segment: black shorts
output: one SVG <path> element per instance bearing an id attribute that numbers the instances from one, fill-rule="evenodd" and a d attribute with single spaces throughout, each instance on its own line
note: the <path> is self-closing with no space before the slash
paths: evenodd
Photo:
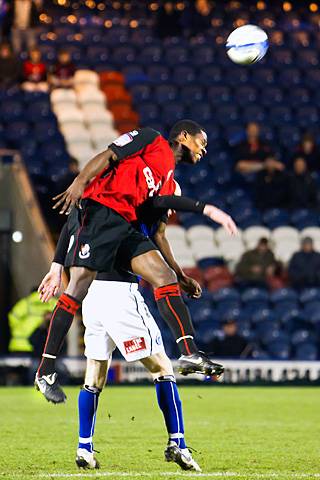
<path id="1" fill-rule="evenodd" d="M 151 240 L 138 231 L 120 215 L 110 208 L 102 205 L 89 199 L 82 201 L 82 209 L 74 208 L 70 214 L 68 220 L 68 229 L 70 236 L 70 241 L 68 251 L 65 262 L 65 267 L 78 266 L 84 267 L 99 272 L 110 272 L 114 267 L 116 256 L 118 262 L 120 261 L 124 268 L 130 268 L 130 263 L 131 259 L 149 251 L 158 249 Z"/>

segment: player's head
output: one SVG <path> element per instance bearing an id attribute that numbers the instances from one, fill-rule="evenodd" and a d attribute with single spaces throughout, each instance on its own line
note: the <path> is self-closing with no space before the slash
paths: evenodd
<path id="1" fill-rule="evenodd" d="M 198 123 L 190 120 L 181 120 L 174 125 L 170 131 L 169 136 L 169 142 L 173 148 L 177 163 L 178 162 L 183 162 L 191 164 L 196 164 L 206 154 L 207 138 L 206 132 L 204 130 Z"/>

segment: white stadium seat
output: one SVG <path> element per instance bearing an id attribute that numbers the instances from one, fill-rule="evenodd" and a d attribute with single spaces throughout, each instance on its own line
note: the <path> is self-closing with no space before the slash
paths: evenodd
<path id="1" fill-rule="evenodd" d="M 69 105 L 65 105 L 61 109 L 59 103 L 55 109 L 54 107 L 54 110 L 57 116 L 58 120 L 60 124 L 71 123 L 79 123 L 83 124 L 84 122 L 84 118 L 83 111 L 78 108 L 74 106 Z"/>
<path id="2" fill-rule="evenodd" d="M 113 124 L 114 119 L 112 113 L 104 108 L 89 104 L 84 106 L 82 110 L 85 121 L 88 124 L 103 124 L 112 126 Z"/>
<path id="3" fill-rule="evenodd" d="M 279 227 L 275 229 L 272 231 L 271 238 L 275 244 L 277 244 L 279 239 L 280 240 L 285 239 L 288 241 L 298 242 L 299 240 L 299 233 L 295 228 L 288 226 L 282 226 L 284 227 Z"/>
<path id="4" fill-rule="evenodd" d="M 214 230 L 208 226 L 204 226 L 200 225 L 198 226 L 194 226 L 188 229 L 186 233 L 186 234 L 188 241 L 192 243 L 194 241 L 206 240 L 210 241 L 214 244 Z"/>
<path id="5" fill-rule="evenodd" d="M 80 165 L 80 169 L 94 156 L 94 152 L 90 144 L 91 143 L 79 144 L 74 143 L 69 145 L 68 146 L 68 151 L 70 155 L 78 160 Z"/>
<path id="6" fill-rule="evenodd" d="M 185 254 L 176 254 L 175 257 L 179 265 L 183 268 L 192 268 L 196 266 L 196 262 L 191 252 L 189 252 Z"/>
<path id="7" fill-rule="evenodd" d="M 68 144 L 71 143 L 83 142 L 90 143 L 91 139 L 89 131 L 85 128 L 83 124 L 78 124 L 66 123 L 68 124 L 63 124 L 61 127 L 61 131 L 65 139 Z"/>
<path id="8" fill-rule="evenodd" d="M 183 242 L 186 243 L 186 230 L 182 227 L 178 225 L 169 225 L 166 229 L 166 236 L 170 242 L 172 241 L 176 241 L 178 240 Z"/>
<path id="9" fill-rule="evenodd" d="M 77 96 L 76 97 L 79 104 L 83 106 L 90 104 L 101 106 L 102 108 L 105 107 L 106 103 L 106 98 L 102 91 L 98 89 L 91 86 L 90 87 L 84 88 L 77 92 Z"/>
<path id="10" fill-rule="evenodd" d="M 59 89 L 54 89 L 51 93 L 50 98 L 53 105 L 62 104 L 71 104 L 75 105 L 77 100 L 76 94 L 74 90 L 73 89 L 69 89 L 57 88 Z"/>
<path id="11" fill-rule="evenodd" d="M 306 237 L 310 237 L 315 241 L 320 240 L 320 228 L 318 227 L 308 227 L 300 231 L 300 238 L 302 239 Z"/>
<path id="12" fill-rule="evenodd" d="M 76 87 L 82 84 L 93 85 L 98 87 L 100 83 L 99 77 L 97 73 L 93 71 L 89 70 L 78 70 L 75 72 L 74 79 L 74 83 L 75 87 Z"/>
<path id="13" fill-rule="evenodd" d="M 219 246 L 222 242 L 223 242 L 233 237 L 229 234 L 222 226 L 215 231 L 215 240 Z M 242 237 L 242 232 L 240 229 L 238 232 L 238 237 L 239 235 L 241 239 Z"/>
<path id="14" fill-rule="evenodd" d="M 284 242 L 283 240 L 275 244 L 274 250 L 274 254 L 277 260 L 280 260 L 282 263 L 287 264 L 290 260 L 293 254 L 299 250 L 299 242 L 286 240 Z"/>
<path id="15" fill-rule="evenodd" d="M 252 226 L 243 231 L 243 236 L 242 234 L 243 241 L 248 249 L 250 249 L 255 248 L 258 242 L 261 238 L 270 238 L 271 232 L 268 228 L 261 226 Z"/>
<path id="16" fill-rule="evenodd" d="M 233 262 L 237 262 L 241 259 L 240 258 L 245 251 L 245 249 L 241 239 L 232 239 L 231 237 L 231 239 L 220 244 L 219 248 L 221 253 L 223 257 L 227 262 L 231 261 Z"/>
<path id="17" fill-rule="evenodd" d="M 195 259 L 198 260 L 205 258 L 212 257 L 222 257 L 221 252 L 219 248 L 214 244 L 211 242 L 203 241 L 199 241 L 197 242 L 193 242 L 191 245 L 191 250 Z"/>

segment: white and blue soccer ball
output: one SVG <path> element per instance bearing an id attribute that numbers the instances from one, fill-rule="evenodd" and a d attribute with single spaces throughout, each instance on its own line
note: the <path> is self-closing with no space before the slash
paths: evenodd
<path id="1" fill-rule="evenodd" d="M 246 65 L 255 63 L 261 60 L 265 55 L 269 47 L 268 37 L 264 30 L 254 25 L 247 24 L 236 29 L 229 35 L 226 44 L 227 54 L 233 62 L 242 65 Z"/>

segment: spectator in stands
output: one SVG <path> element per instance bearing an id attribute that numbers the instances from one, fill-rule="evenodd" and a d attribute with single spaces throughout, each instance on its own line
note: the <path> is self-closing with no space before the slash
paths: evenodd
<path id="1" fill-rule="evenodd" d="M 181 21 L 181 12 L 177 8 L 176 3 L 171 1 L 167 1 L 159 8 L 156 23 L 156 33 L 160 38 L 164 38 L 174 36 L 180 36 L 182 32 Z"/>
<path id="2" fill-rule="evenodd" d="M 245 175 L 251 174 L 260 171 L 264 168 L 264 162 L 267 156 L 271 154 L 271 149 L 269 145 L 261 140 L 260 135 L 260 128 L 258 124 L 254 122 L 250 122 L 247 126 L 246 131 L 246 140 L 236 146 L 235 154 L 236 158 L 236 169 L 240 174 Z"/>
<path id="3" fill-rule="evenodd" d="M 72 61 L 70 53 L 66 50 L 61 50 L 58 54 L 58 60 L 53 67 L 49 78 L 50 82 L 52 88 L 73 88 L 73 83 L 75 70 L 75 66 Z"/>
<path id="4" fill-rule="evenodd" d="M 0 45 L 0 88 L 5 89 L 19 83 L 21 81 L 22 73 L 22 67 L 20 61 L 14 56 L 11 48 L 9 44 L 4 43 Z"/>
<path id="5" fill-rule="evenodd" d="M 287 208 L 289 203 L 288 175 L 284 169 L 284 165 L 271 155 L 266 158 L 263 167 L 263 169 L 257 174 L 255 182 L 255 187 L 256 203 L 257 207 L 263 210 L 270 208 Z"/>
<path id="6" fill-rule="evenodd" d="M 193 36 L 202 35 L 212 27 L 211 23 L 213 11 L 213 5 L 211 1 L 207 0 L 195 0 L 194 2 L 190 2 L 189 6 L 185 10 L 182 18 L 182 22 L 187 34 Z"/>
<path id="7" fill-rule="evenodd" d="M 213 339 L 212 349 L 214 354 L 217 358 L 246 358 L 250 355 L 251 349 L 250 345 L 247 342 L 238 332 L 237 322 L 233 319 L 228 319 L 224 321 L 222 335 Z"/>
<path id="8" fill-rule="evenodd" d="M 3 31 L 5 36 L 8 37 L 11 35 L 11 39 L 14 51 L 17 54 L 24 50 L 30 50 L 36 46 L 36 30 L 39 24 L 39 7 L 42 2 L 30 0 L 13 0 L 8 3 L 8 9 L 4 21 Z"/>
<path id="9" fill-rule="evenodd" d="M 29 339 L 31 335 L 44 321 L 48 313 L 54 308 L 56 301 L 55 299 L 50 300 L 49 303 L 42 303 L 39 298 L 37 287 L 34 287 L 31 292 L 27 297 L 23 298 L 16 303 L 8 315 L 11 338 L 9 344 L 9 352 L 31 353 L 33 349 Z"/>
<path id="10" fill-rule="evenodd" d="M 295 158 L 298 156 L 303 156 L 307 164 L 308 168 L 311 172 L 315 171 L 320 172 L 320 150 L 316 144 L 314 136 L 310 133 L 306 133 L 302 138 L 300 145 L 298 146 Z"/>
<path id="11" fill-rule="evenodd" d="M 254 286 L 261 287 L 266 287 L 268 280 L 274 273 L 277 264 L 274 255 L 269 246 L 268 238 L 261 238 L 255 248 L 243 254 L 236 268 L 236 281 L 240 287 L 250 287 Z"/>
<path id="12" fill-rule="evenodd" d="M 314 250 L 313 240 L 309 237 L 305 237 L 301 243 L 301 250 L 295 253 L 290 260 L 288 269 L 289 281 L 293 287 L 298 288 L 320 286 L 320 254 Z"/>
<path id="13" fill-rule="evenodd" d="M 313 209 L 317 208 L 318 204 L 317 191 L 317 186 L 315 181 L 312 177 L 308 170 L 307 163 L 304 157 L 298 156 L 294 161 L 293 168 L 293 172 L 289 179 L 290 207 L 294 209 L 304 208 L 309 209 Z"/>
<path id="14" fill-rule="evenodd" d="M 48 92 L 47 73 L 46 65 L 42 62 L 40 49 L 34 47 L 30 52 L 30 58 L 24 62 L 23 69 L 24 83 L 23 81 L 22 87 L 24 90 L 32 92 Z"/>

